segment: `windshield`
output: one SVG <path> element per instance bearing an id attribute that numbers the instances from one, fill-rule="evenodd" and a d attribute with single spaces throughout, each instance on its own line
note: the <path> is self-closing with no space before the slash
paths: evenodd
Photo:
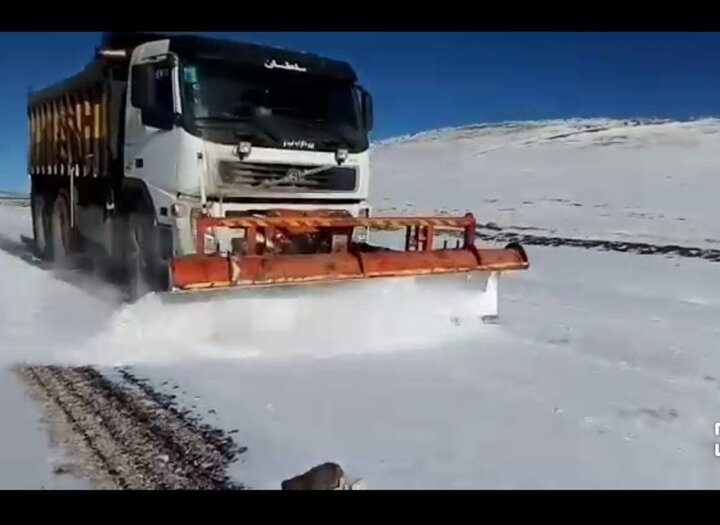
<path id="1" fill-rule="evenodd" d="M 183 66 L 182 74 L 183 86 L 183 102 L 185 117 L 197 121 L 206 120 L 245 120 L 260 117 L 277 117 L 304 122 L 346 126 L 357 131 L 359 127 L 359 107 L 356 89 L 351 82 L 320 78 L 295 72 L 271 70 L 216 60 L 196 60 Z"/>

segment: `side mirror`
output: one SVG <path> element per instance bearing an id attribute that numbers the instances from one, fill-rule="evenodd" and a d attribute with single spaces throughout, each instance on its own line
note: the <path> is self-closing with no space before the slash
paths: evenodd
<path id="1" fill-rule="evenodd" d="M 373 128 L 373 100 L 372 96 L 369 92 L 362 88 L 361 89 L 361 95 L 363 115 L 363 120 L 367 131 L 371 131 Z"/>
<path id="2" fill-rule="evenodd" d="M 132 66 L 131 75 L 131 82 L 132 86 L 131 99 L 132 106 L 142 110 L 152 106 L 155 99 L 155 92 L 154 69 L 153 64 L 141 64 Z"/>
<path id="3" fill-rule="evenodd" d="M 141 120 L 144 125 L 164 130 L 172 130 L 177 121 L 177 117 L 172 108 L 173 95 L 171 78 L 172 65 L 168 63 L 151 63 L 132 66 L 131 79 L 131 105 L 141 110 Z"/>

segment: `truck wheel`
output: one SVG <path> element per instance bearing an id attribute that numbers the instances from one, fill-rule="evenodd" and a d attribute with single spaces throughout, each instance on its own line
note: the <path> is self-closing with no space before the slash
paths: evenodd
<path id="1" fill-rule="evenodd" d="M 43 259 L 47 259 L 51 258 L 51 249 L 50 222 L 45 197 L 41 194 L 33 192 L 31 198 L 33 234 L 37 256 Z"/>
<path id="2" fill-rule="evenodd" d="M 144 241 L 142 221 L 138 215 L 134 214 L 129 214 L 126 224 L 125 261 L 125 267 L 127 275 L 127 286 L 128 298 L 130 302 L 135 302 L 151 291 L 148 280 L 147 261 L 143 247 Z"/>
<path id="3" fill-rule="evenodd" d="M 72 250 L 72 231 L 70 221 L 70 201 L 67 190 L 61 189 L 58 193 L 54 201 L 52 209 L 51 222 L 52 244 L 53 250 L 52 257 L 54 262 L 59 266 L 64 267 L 68 266 Z"/>
<path id="4" fill-rule="evenodd" d="M 167 291 L 169 282 L 167 265 L 161 257 L 158 230 L 151 215 L 136 212 L 129 215 L 126 222 L 125 245 L 125 266 L 127 277 L 129 299 L 134 302 L 147 293 Z"/>

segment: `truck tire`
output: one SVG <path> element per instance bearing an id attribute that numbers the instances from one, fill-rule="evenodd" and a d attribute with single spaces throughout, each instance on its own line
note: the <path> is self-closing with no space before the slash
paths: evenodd
<path id="1" fill-rule="evenodd" d="M 127 218 L 125 226 L 125 266 L 127 283 L 127 294 L 129 302 L 136 302 L 150 291 L 147 279 L 146 259 L 143 248 L 142 222 L 137 214 L 132 213 Z"/>
<path id="2" fill-rule="evenodd" d="M 130 213 L 126 223 L 125 264 L 127 276 L 128 297 L 131 302 L 135 302 L 148 293 L 165 291 L 167 287 L 166 271 L 163 270 L 163 265 L 159 257 L 157 229 L 151 217 L 140 213 Z"/>
<path id="3" fill-rule="evenodd" d="M 70 221 L 70 203 L 69 194 L 66 189 L 61 189 L 58 193 L 53 203 L 51 218 L 51 224 L 52 244 L 53 250 L 52 257 L 55 264 L 61 267 L 68 267 L 73 250 L 73 234 Z"/>
<path id="4" fill-rule="evenodd" d="M 31 198 L 32 221 L 34 242 L 37 256 L 46 260 L 52 258 L 52 246 L 50 220 L 47 203 L 44 195 L 33 191 Z"/>

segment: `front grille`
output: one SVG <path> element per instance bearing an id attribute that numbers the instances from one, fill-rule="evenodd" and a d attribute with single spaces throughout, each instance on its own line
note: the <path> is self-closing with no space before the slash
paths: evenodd
<path id="1" fill-rule="evenodd" d="M 255 192 L 349 192 L 356 190 L 357 180 L 357 170 L 353 167 L 342 167 L 336 166 L 320 169 L 323 166 L 303 166 L 284 164 L 267 164 L 230 161 L 220 161 L 218 166 L 220 178 L 224 184 L 239 188 L 246 188 Z"/>

